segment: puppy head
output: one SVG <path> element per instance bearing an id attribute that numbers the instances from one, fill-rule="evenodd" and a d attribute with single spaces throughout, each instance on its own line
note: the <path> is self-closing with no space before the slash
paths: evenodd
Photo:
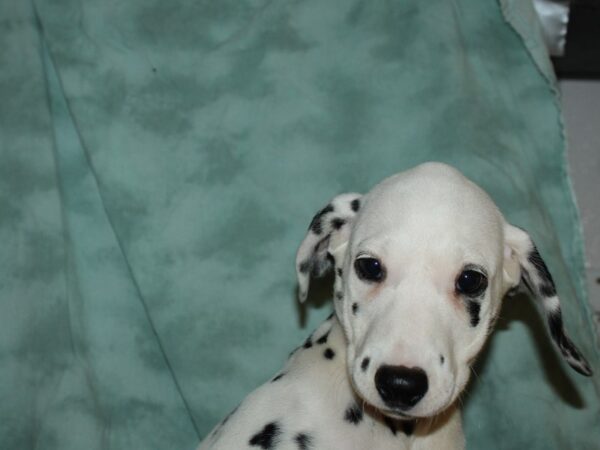
<path id="1" fill-rule="evenodd" d="M 487 194 L 451 167 L 436 163 L 427 163 L 384 180 L 366 195 L 346 194 L 337 197 L 316 215 L 296 257 L 301 299 L 305 299 L 310 276 L 320 276 L 330 268 L 335 268 L 334 305 L 348 342 L 347 357 L 348 371 L 357 392 L 365 401 L 385 414 L 396 417 L 425 417 L 437 414 L 453 403 L 468 381 L 471 365 L 491 330 L 505 294 L 523 280 L 536 296 L 541 297 L 553 339 L 568 363 L 580 373 L 591 375 L 590 367 L 563 331 L 559 302 L 551 276 L 527 233 L 508 224 Z"/>

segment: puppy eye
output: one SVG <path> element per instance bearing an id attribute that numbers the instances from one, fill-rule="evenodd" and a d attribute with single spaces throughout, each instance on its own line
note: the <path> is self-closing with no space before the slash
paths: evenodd
<path id="1" fill-rule="evenodd" d="M 469 269 L 461 272 L 456 281 L 455 287 L 457 292 L 474 298 L 484 292 L 488 285 L 487 277 L 479 271 Z"/>
<path id="2" fill-rule="evenodd" d="M 363 280 L 368 281 L 378 282 L 382 281 L 385 276 L 385 270 L 382 264 L 378 259 L 370 257 L 362 257 L 355 260 L 354 266 L 358 277 Z"/>

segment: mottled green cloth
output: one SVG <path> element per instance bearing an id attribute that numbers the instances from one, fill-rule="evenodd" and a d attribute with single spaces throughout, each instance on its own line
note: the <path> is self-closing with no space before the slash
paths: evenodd
<path id="1" fill-rule="evenodd" d="M 25 0 L 0 2 L 0 429 L 1 450 L 190 449 L 251 390 L 277 371 L 289 353 L 331 309 L 326 286 L 303 311 L 295 301 L 294 255 L 313 213 L 337 192 L 364 191 L 384 177 L 429 159 L 452 163 L 487 190 L 512 222 L 530 230 L 556 279 L 568 330 L 598 374 L 600 363 L 584 289 L 581 232 L 565 167 L 563 130 L 554 82 L 529 2 L 482 0 L 128 0 Z M 571 371 L 554 352 L 531 300 L 520 296 L 507 302 L 498 328 L 482 356 L 464 403 L 468 449 L 590 450 L 600 448 L 599 376 L 587 380 Z"/>

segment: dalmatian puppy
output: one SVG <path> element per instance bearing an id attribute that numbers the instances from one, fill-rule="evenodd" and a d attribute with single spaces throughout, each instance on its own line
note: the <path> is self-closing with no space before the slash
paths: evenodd
<path id="1" fill-rule="evenodd" d="M 365 450 L 414 450 L 465 449 L 457 400 L 469 379 L 472 365 L 493 327 L 504 296 L 523 283 L 539 301 L 554 343 L 568 364 L 580 374 L 591 376 L 590 366 L 565 333 L 555 285 L 544 261 L 527 233 L 507 222 L 488 195 L 456 170 L 441 163 L 427 163 L 384 180 L 364 196 L 354 193 L 338 195 L 315 215 L 296 256 L 300 301 L 306 300 L 310 277 L 319 277 L 334 269 L 334 313 L 294 352 L 281 371 L 268 382 L 252 393 L 208 435 L 198 450 L 262 449 L 267 450 Z"/>

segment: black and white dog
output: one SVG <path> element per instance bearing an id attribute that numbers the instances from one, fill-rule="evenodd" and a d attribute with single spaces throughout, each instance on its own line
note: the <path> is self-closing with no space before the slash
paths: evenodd
<path id="1" fill-rule="evenodd" d="M 293 353 L 279 374 L 252 393 L 200 443 L 199 450 L 267 449 L 290 450 L 371 450 L 452 450 L 465 448 L 457 399 L 469 379 L 472 364 L 491 331 L 505 294 L 523 282 L 541 302 L 554 343 L 572 368 L 584 375 L 592 375 L 589 365 L 564 332 L 559 301 L 552 277 L 527 232 L 508 224 L 488 195 L 454 169 L 441 163 L 427 163 L 384 180 L 367 194 L 340 194 L 316 214 L 299 249 L 296 262 L 301 302 L 306 298 L 310 276 L 319 277 L 332 268 L 335 272 L 334 300 L 335 312 Z"/>

